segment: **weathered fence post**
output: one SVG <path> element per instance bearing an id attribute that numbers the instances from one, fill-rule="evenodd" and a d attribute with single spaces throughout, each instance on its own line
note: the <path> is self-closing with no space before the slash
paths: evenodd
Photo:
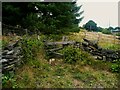
<path id="1" fill-rule="evenodd" d="M 101 36 L 99 32 L 98 35 L 97 42 L 98 40 L 97 45 L 99 43 L 100 37 Z"/>
<path id="2" fill-rule="evenodd" d="M 27 29 L 25 29 L 26 35 L 28 35 L 28 33 Z"/>

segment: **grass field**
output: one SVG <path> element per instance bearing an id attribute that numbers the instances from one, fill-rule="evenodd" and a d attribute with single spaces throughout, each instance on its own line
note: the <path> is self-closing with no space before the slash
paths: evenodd
<path id="1" fill-rule="evenodd" d="M 97 40 L 98 41 L 98 45 L 104 48 L 113 49 L 117 50 L 120 49 L 120 40 L 116 39 L 117 36 L 111 35 L 103 34 L 99 32 L 98 33 L 96 32 L 92 32 L 82 31 L 78 33 L 74 33 L 69 36 L 70 40 L 72 40 L 81 41 L 79 42 L 83 41 L 83 38 L 87 38 L 89 40 Z"/>

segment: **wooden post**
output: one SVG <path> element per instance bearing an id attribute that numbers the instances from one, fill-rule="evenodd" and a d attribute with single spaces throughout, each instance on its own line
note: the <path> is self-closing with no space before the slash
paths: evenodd
<path id="1" fill-rule="evenodd" d="M 67 36 L 63 36 L 62 39 L 63 43 L 65 41 L 66 37 Z"/>
<path id="2" fill-rule="evenodd" d="M 85 33 L 84 38 L 86 38 L 86 31 L 85 30 L 84 35 Z"/>
<path id="3" fill-rule="evenodd" d="M 64 42 L 66 38 L 64 35 L 62 38 L 62 42 Z M 63 49 L 65 45 L 63 43 L 62 45 Z"/>
<path id="4" fill-rule="evenodd" d="M 38 36 L 37 34 L 38 38 L 37 36 L 38 40 L 40 40 L 39 34 Z"/>
<path id="5" fill-rule="evenodd" d="M 114 45 L 115 43 L 115 34 L 113 34 L 114 36 Z"/>
<path id="6" fill-rule="evenodd" d="M 28 35 L 28 33 L 27 29 L 25 29 L 26 35 Z"/>
<path id="7" fill-rule="evenodd" d="M 100 33 L 98 33 L 98 37 L 97 44 L 99 43 L 100 37 Z"/>

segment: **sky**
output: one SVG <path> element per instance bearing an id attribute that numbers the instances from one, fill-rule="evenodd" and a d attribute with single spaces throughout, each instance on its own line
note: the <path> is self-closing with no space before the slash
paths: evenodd
<path id="1" fill-rule="evenodd" d="M 89 0 L 89 2 L 86 0 L 78 0 L 77 3 L 78 5 L 82 5 L 81 10 L 81 11 L 84 10 L 84 13 L 81 15 L 85 17 L 84 18 L 79 25 L 81 26 L 86 23 L 90 20 L 92 20 L 96 22 L 97 24 L 97 26 L 101 26 L 101 27 L 105 28 L 109 27 L 109 25 L 113 27 L 119 26 L 118 25 L 118 0 L 102 0 L 104 1 L 100 0 Z"/>

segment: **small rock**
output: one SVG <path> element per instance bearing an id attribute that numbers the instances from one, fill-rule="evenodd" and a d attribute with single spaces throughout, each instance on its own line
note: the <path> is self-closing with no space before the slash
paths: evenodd
<path id="1" fill-rule="evenodd" d="M 102 57 L 101 56 L 97 56 L 97 59 L 102 60 Z"/>
<path id="2" fill-rule="evenodd" d="M 103 60 L 106 61 L 106 56 L 103 56 Z"/>
<path id="3" fill-rule="evenodd" d="M 1 61 L 0 59 L 0 63 L 9 61 L 6 59 L 2 59 Z"/>
<path id="4" fill-rule="evenodd" d="M 7 54 L 13 54 L 14 50 L 10 50 L 12 51 L 7 52 Z"/>
<path id="5" fill-rule="evenodd" d="M 60 76 L 56 76 L 59 78 L 60 78 Z"/>
<path id="6" fill-rule="evenodd" d="M 6 53 L 10 50 L 3 50 L 2 55 L 8 54 Z"/>
<path id="7" fill-rule="evenodd" d="M 49 64 L 52 64 L 53 60 L 54 61 L 56 60 L 53 58 L 51 59 L 49 59 Z"/>

